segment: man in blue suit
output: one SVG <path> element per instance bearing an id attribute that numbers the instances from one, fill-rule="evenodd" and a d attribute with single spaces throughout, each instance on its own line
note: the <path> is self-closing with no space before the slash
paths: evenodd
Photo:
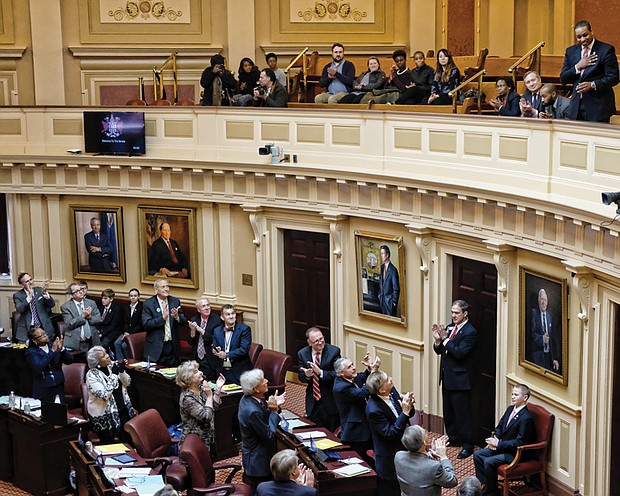
<path id="1" fill-rule="evenodd" d="M 511 463 L 514 459 L 518 446 L 532 443 L 535 439 L 535 429 L 534 420 L 526 405 L 530 395 L 530 390 L 526 385 L 520 384 L 513 387 L 511 406 L 508 407 L 493 433 L 492 437 L 486 439 L 487 447 L 474 453 L 474 460 L 477 478 L 485 485 L 484 496 L 499 496 L 497 468 L 501 465 Z"/>
<path id="2" fill-rule="evenodd" d="M 316 327 L 311 327 L 306 332 L 308 345 L 298 352 L 298 361 L 299 365 L 298 376 L 301 382 L 307 384 L 305 401 L 306 411 L 306 416 L 318 425 L 325 427 L 332 432 L 338 427 L 340 421 L 333 394 L 333 387 L 336 376 L 333 365 L 340 356 L 340 349 L 333 345 L 326 343 L 322 331 Z"/>
<path id="3" fill-rule="evenodd" d="M 167 367 L 177 366 L 179 357 L 180 345 L 178 327 L 186 324 L 187 320 L 183 313 L 179 299 L 169 295 L 169 285 L 166 279 L 157 279 L 154 284 L 156 294 L 145 301 L 143 305 L 142 321 L 143 327 L 147 333 L 145 340 L 144 354 L 147 359 Z"/>
<path id="4" fill-rule="evenodd" d="M 400 488 L 397 478 L 394 462 L 394 457 L 397 452 L 405 449 L 401 441 L 405 429 L 410 423 L 410 419 L 415 413 L 414 405 L 415 401 L 413 393 L 406 393 L 402 399 L 393 384 L 392 378 L 382 371 L 370 373 L 366 383 L 370 396 L 366 408 L 366 415 L 371 431 L 375 456 L 375 468 L 378 478 L 378 493 L 382 496 L 400 496 Z"/>
<path id="5" fill-rule="evenodd" d="M 264 396 L 268 389 L 268 381 L 264 377 L 263 371 L 259 369 L 253 369 L 242 373 L 240 380 L 240 384 L 243 390 L 243 396 L 239 402 L 238 419 L 241 431 L 242 445 L 243 481 L 252 487 L 252 494 L 256 492 L 256 487 L 262 482 L 271 480 L 270 460 L 277 450 L 276 445 L 276 431 L 280 419 L 277 413 L 280 407 L 285 401 L 286 393 L 270 396 L 265 403 Z"/>
<path id="6" fill-rule="evenodd" d="M 291 449 L 286 449 L 280 451 L 273 456 L 270 462 L 270 467 L 274 480 L 261 483 L 258 488 L 257 493 L 258 496 L 316 496 L 318 493 L 314 486 L 314 475 L 313 471 L 302 464 L 299 464 L 296 451 Z"/>
<path id="7" fill-rule="evenodd" d="M 378 356 L 372 363 L 370 358 L 367 353 L 362 362 L 366 370 L 358 374 L 352 361 L 346 357 L 339 358 L 334 365 L 334 369 L 337 375 L 334 381 L 333 392 L 334 399 L 340 416 L 341 426 L 340 439 L 366 459 L 366 451 L 372 448 L 372 442 L 370 429 L 365 413 L 367 401 L 370 395 L 366 382 L 368 375 L 379 370 L 380 360 Z"/>
<path id="8" fill-rule="evenodd" d="M 111 272 L 115 262 L 111 257 L 113 250 L 106 233 L 101 232 L 101 223 L 98 217 L 94 217 L 90 219 L 91 231 L 84 235 L 85 244 L 89 259 L 89 270 L 92 272 Z"/>
<path id="9" fill-rule="evenodd" d="M 399 295 L 400 293 L 399 276 L 398 271 L 394 265 L 390 261 L 391 255 L 389 247 L 383 244 L 380 248 L 380 253 L 382 261 L 379 280 L 379 292 L 378 296 L 381 308 L 381 312 L 385 315 L 393 316 L 397 316 Z"/>
<path id="10" fill-rule="evenodd" d="M 236 311 L 233 305 L 226 304 L 221 309 L 221 315 L 223 322 L 213 330 L 213 349 L 212 353 L 219 359 L 217 365 L 218 369 L 217 374 L 221 373 L 225 376 L 228 383 L 232 383 L 239 384 L 240 378 L 244 372 L 252 369 L 252 365 L 249 356 L 249 349 L 252 341 L 251 328 L 245 324 L 236 321 Z"/>
<path id="11" fill-rule="evenodd" d="M 432 331 L 434 340 L 433 349 L 435 353 L 441 356 L 440 369 L 440 382 L 442 389 L 443 410 L 445 429 L 449 439 L 450 445 L 463 447 L 457 458 L 468 458 L 473 452 L 474 443 L 473 422 L 471 408 L 471 397 L 474 349 L 477 338 L 477 331 L 468 318 L 468 311 L 469 305 L 464 300 L 455 300 L 451 306 L 452 323 L 447 326 L 433 324 Z"/>
<path id="12" fill-rule="evenodd" d="M 538 295 L 538 307 L 531 310 L 531 323 L 530 334 L 531 358 L 534 363 L 557 373 L 561 373 L 560 367 L 561 361 L 561 345 L 559 341 L 560 331 L 554 328 L 552 316 L 548 309 L 548 296 L 545 289 L 540 289 Z"/>
<path id="13" fill-rule="evenodd" d="M 559 77 L 563 85 L 573 84 L 573 92 L 571 100 L 571 119 L 600 122 L 609 122 L 611 116 L 616 112 L 613 88 L 620 81 L 617 57 L 613 46 L 595 39 L 588 21 L 583 20 L 576 23 L 574 30 L 578 43 L 566 49 L 563 66 Z"/>

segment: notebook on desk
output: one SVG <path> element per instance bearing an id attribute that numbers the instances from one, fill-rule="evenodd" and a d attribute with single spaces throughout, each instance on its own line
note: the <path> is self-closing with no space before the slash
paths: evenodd
<path id="1" fill-rule="evenodd" d="M 54 425 L 64 426 L 68 425 L 68 409 L 66 403 L 41 402 L 41 419 L 43 422 L 50 423 Z"/>

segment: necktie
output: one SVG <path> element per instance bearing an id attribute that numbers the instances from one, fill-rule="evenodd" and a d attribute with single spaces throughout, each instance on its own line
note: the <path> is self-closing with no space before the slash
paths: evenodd
<path id="1" fill-rule="evenodd" d="M 105 319 L 109 311 L 109 308 L 106 307 L 104 310 L 102 317 L 102 320 L 106 320 Z"/>
<path id="2" fill-rule="evenodd" d="M 88 320 L 85 320 L 81 330 L 81 336 L 82 340 L 87 340 L 91 338 L 92 336 L 89 323 Z M 84 310 L 84 306 L 83 302 L 79 302 L 78 306 L 79 308 L 80 314 L 82 314 Z"/>
<path id="3" fill-rule="evenodd" d="M 538 94 L 534 94 L 532 97 L 532 108 L 537 109 L 538 109 L 539 98 Z"/>
<path id="4" fill-rule="evenodd" d="M 383 269 L 383 278 L 385 281 L 387 270 L 387 264 L 384 264 Z"/>
<path id="5" fill-rule="evenodd" d="M 546 316 L 546 312 L 543 312 L 542 316 L 543 332 L 544 333 L 548 333 L 547 321 Z M 543 351 L 544 353 L 548 353 L 549 351 L 549 344 L 548 342 L 543 344 Z"/>
<path id="6" fill-rule="evenodd" d="M 206 353 L 203 338 L 203 336 L 199 334 L 198 336 L 197 355 L 200 360 L 201 360 L 205 357 Z M 201 328 L 204 330 L 206 326 L 206 322 L 203 320 L 201 320 Z"/>
<path id="7" fill-rule="evenodd" d="M 96 241 L 99 241 L 99 234 L 97 234 L 95 235 Z"/>
<path id="8" fill-rule="evenodd" d="M 313 377 L 313 382 L 312 386 L 313 390 L 313 396 L 315 400 L 315 401 L 319 401 L 321 398 L 321 393 L 319 385 L 319 379 L 318 375 L 315 374 Z M 320 354 L 316 354 L 314 362 L 317 367 L 320 366 Z"/>
<path id="9" fill-rule="evenodd" d="M 506 426 L 508 426 L 513 419 L 516 415 L 517 410 L 515 409 L 517 408 L 513 408 L 513 410 L 510 415 L 507 422 Z"/>
<path id="10" fill-rule="evenodd" d="M 458 326 L 455 326 L 451 333 L 449 337 L 449 340 L 452 340 L 454 338 L 458 331 Z"/>
<path id="11" fill-rule="evenodd" d="M 169 314 L 165 320 L 164 335 L 164 341 L 169 341 L 173 338 L 171 337 L 170 320 L 170 316 Z M 162 310 L 164 314 L 167 313 L 168 309 L 168 305 L 167 300 L 162 303 L 163 310 Z"/>
<path id="12" fill-rule="evenodd" d="M 174 250 L 170 242 L 168 240 L 166 243 L 167 245 L 172 258 L 173 263 L 176 264 L 178 263 L 178 259 L 177 258 Z"/>
<path id="13" fill-rule="evenodd" d="M 33 324 L 35 328 L 41 327 L 41 322 L 37 312 L 35 300 L 35 296 L 34 291 L 32 297 L 32 298 L 29 303 L 31 311 L 32 319 L 32 324 Z"/>
<path id="14" fill-rule="evenodd" d="M 589 47 L 585 47 L 583 51 L 583 58 L 588 57 L 590 53 L 590 51 Z"/>

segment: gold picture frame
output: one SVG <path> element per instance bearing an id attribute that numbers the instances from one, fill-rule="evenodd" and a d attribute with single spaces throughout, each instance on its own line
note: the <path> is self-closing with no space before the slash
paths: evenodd
<path id="1" fill-rule="evenodd" d="M 196 210 L 192 208 L 170 208 L 142 205 L 138 205 L 139 219 L 140 253 L 142 283 L 152 283 L 159 278 L 166 278 L 171 286 L 191 288 L 196 289 L 198 285 L 197 238 L 195 218 Z"/>
<path id="2" fill-rule="evenodd" d="M 406 327 L 406 308 L 405 265 L 403 238 L 399 236 L 393 236 L 360 231 L 355 231 L 356 261 L 357 270 L 359 314 L 375 319 L 379 319 Z M 384 267 L 382 259 L 382 251 L 388 255 L 390 263 Z"/>
<path id="3" fill-rule="evenodd" d="M 568 381 L 568 353 L 567 283 L 565 279 L 554 278 L 544 274 L 520 267 L 519 285 L 520 289 L 520 323 L 519 346 L 519 365 L 555 382 L 566 385 Z"/>
<path id="4" fill-rule="evenodd" d="M 73 252 L 73 270 L 75 279 L 94 280 L 116 282 L 126 282 L 122 207 L 70 205 L 72 238 L 74 245 Z"/>

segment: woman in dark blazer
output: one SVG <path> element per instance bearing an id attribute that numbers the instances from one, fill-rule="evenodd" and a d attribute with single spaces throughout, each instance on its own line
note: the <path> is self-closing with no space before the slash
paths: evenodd
<path id="1" fill-rule="evenodd" d="M 498 90 L 498 98 L 492 99 L 488 102 L 492 105 L 498 115 L 505 116 L 521 116 L 521 112 L 519 102 L 521 97 L 514 89 L 514 83 L 512 78 L 505 77 L 501 77 L 496 81 L 496 86 Z"/>
<path id="2" fill-rule="evenodd" d="M 132 288 L 128 294 L 130 302 L 129 306 L 123 308 L 123 315 L 124 319 L 123 323 L 124 331 L 114 342 L 114 349 L 117 359 L 124 359 L 128 357 L 128 347 L 124 340 L 124 338 L 130 334 L 133 334 L 144 331 L 142 324 L 142 313 L 143 305 L 139 298 L 140 298 L 140 293 L 138 289 Z"/>

